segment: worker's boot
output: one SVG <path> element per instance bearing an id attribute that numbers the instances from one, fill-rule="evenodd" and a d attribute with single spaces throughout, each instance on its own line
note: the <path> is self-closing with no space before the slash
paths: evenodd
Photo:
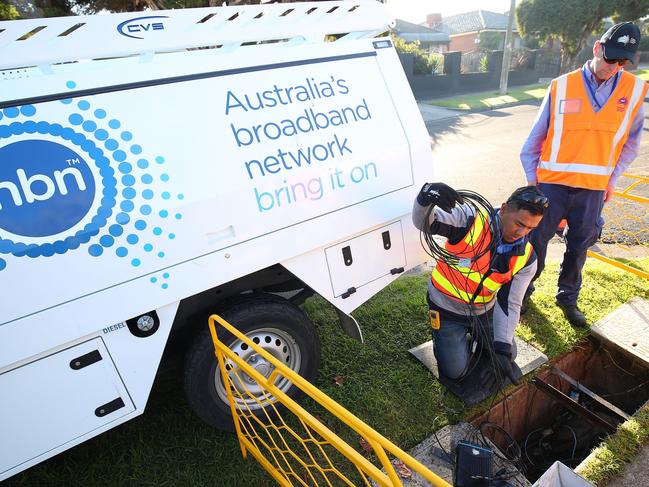
<path id="1" fill-rule="evenodd" d="M 580 311 L 576 305 L 564 303 L 557 301 L 556 303 L 558 307 L 562 310 L 564 315 L 571 325 L 582 328 L 587 326 L 588 324 L 587 320 L 584 314 Z"/>

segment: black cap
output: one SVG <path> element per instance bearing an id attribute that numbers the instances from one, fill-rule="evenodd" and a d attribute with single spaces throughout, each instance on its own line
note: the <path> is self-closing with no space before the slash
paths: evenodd
<path id="1" fill-rule="evenodd" d="M 635 64 L 635 55 L 639 46 L 641 36 L 639 28 L 631 22 L 624 22 L 613 25 L 600 39 L 600 42 L 603 47 L 603 52 L 605 60 L 613 60 L 626 59 Z"/>

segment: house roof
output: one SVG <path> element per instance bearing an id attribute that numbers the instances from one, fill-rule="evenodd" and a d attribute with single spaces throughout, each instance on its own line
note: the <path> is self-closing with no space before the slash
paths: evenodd
<path id="1" fill-rule="evenodd" d="M 506 31 L 508 20 L 508 14 L 504 14 L 483 10 L 473 11 L 446 17 L 434 28 L 452 35 L 487 30 Z M 517 32 L 515 24 L 513 28 Z"/>
<path id="2" fill-rule="evenodd" d="M 408 42 L 418 41 L 421 42 L 429 42 L 446 43 L 450 42 L 449 34 L 438 30 L 429 28 L 425 26 L 415 24 L 397 18 L 395 21 L 394 31 L 397 36 Z"/>

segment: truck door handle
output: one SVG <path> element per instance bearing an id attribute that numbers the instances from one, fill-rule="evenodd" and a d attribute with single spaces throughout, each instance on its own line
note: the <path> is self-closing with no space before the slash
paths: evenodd
<path id="1" fill-rule="evenodd" d="M 389 250 L 391 247 L 390 231 L 384 231 L 382 234 L 383 246 L 385 250 Z"/>
<path id="2" fill-rule="evenodd" d="M 100 406 L 95 409 L 95 415 L 98 417 L 103 417 L 125 406 L 124 402 L 121 397 L 115 399 L 101 406 Z"/>
<path id="3" fill-rule="evenodd" d="M 102 356 L 98 350 L 94 350 L 90 352 L 78 357 L 71 360 L 69 366 L 74 370 L 78 370 L 93 364 L 97 362 L 102 360 Z"/>
<path id="4" fill-rule="evenodd" d="M 352 254 L 350 246 L 347 246 L 342 248 L 342 253 L 344 262 L 346 266 L 350 266 L 353 262 Z"/>

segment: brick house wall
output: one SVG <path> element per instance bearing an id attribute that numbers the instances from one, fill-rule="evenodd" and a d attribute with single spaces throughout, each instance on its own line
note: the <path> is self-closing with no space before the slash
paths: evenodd
<path id="1" fill-rule="evenodd" d="M 476 42 L 478 35 L 477 31 L 471 33 L 459 34 L 450 36 L 451 41 L 450 44 L 450 51 L 458 51 L 465 52 L 473 50 L 480 46 Z"/>

